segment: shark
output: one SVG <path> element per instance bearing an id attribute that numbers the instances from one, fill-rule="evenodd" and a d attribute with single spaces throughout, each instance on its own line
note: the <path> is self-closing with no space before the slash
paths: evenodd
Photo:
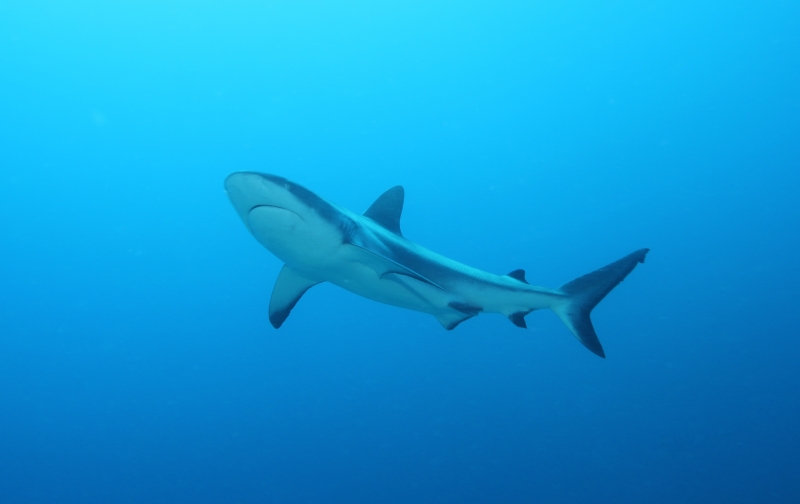
<path id="1" fill-rule="evenodd" d="M 433 315 L 447 331 L 482 313 L 498 313 L 506 317 L 517 327 L 527 328 L 525 316 L 536 310 L 550 309 L 561 319 L 569 330 L 588 350 L 601 357 L 606 355 L 589 317 L 593 308 L 639 264 L 644 262 L 649 249 L 642 248 L 614 262 L 554 289 L 529 285 L 522 268 L 501 276 L 477 269 L 431 251 L 406 238 L 401 231 L 400 223 L 405 194 L 402 186 L 395 186 L 385 192 L 361 215 L 324 199 L 301 185 L 276 175 L 253 172 L 234 172 L 224 180 L 225 191 L 243 223 L 256 240 L 284 263 L 272 291 L 268 311 L 271 325 L 279 329 L 306 291 L 317 284 L 329 282 L 367 299 Z"/>

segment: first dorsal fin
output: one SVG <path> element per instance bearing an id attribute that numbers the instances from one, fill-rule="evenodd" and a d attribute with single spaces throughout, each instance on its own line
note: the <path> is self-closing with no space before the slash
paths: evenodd
<path id="1" fill-rule="evenodd" d="M 517 269 L 507 274 L 506 276 L 513 278 L 517 280 L 526 284 L 528 284 L 528 283 L 525 278 L 525 271 L 522 269 Z"/>
<path id="2" fill-rule="evenodd" d="M 369 218 L 381 226 L 398 235 L 402 236 L 400 228 L 400 220 L 403 208 L 404 196 L 404 190 L 402 186 L 395 186 L 385 192 L 364 212 L 364 216 Z"/>

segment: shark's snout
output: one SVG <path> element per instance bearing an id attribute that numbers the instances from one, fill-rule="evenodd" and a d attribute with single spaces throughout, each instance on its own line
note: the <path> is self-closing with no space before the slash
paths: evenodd
<path id="1" fill-rule="evenodd" d="M 284 185 L 285 180 L 279 177 L 252 172 L 235 172 L 227 177 L 224 184 L 225 190 L 235 209 L 244 222 L 248 224 L 248 214 L 255 208 L 261 206 L 269 206 L 281 208 L 287 208 L 292 205 L 292 200 Z"/>

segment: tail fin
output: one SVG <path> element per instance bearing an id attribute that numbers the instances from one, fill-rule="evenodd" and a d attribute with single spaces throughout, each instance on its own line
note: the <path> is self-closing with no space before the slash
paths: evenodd
<path id="1" fill-rule="evenodd" d="M 637 251 L 589 274 L 580 277 L 560 287 L 560 290 L 570 296 L 566 302 L 553 308 L 555 312 L 584 346 L 594 353 L 601 357 L 605 357 L 603 349 L 593 327 L 590 317 L 592 309 L 640 263 L 644 263 L 645 257 L 650 250 L 646 248 Z"/>

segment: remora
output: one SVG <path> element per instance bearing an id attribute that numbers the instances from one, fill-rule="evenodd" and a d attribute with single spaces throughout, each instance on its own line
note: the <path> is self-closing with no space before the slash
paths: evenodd
<path id="1" fill-rule="evenodd" d="M 247 228 L 260 243 L 285 263 L 274 286 L 269 306 L 269 318 L 275 328 L 280 327 L 303 294 L 314 285 L 327 281 L 359 295 L 376 301 L 431 314 L 448 330 L 482 312 L 501 313 L 518 327 L 526 328 L 525 316 L 535 310 L 548 308 L 555 312 L 582 344 L 600 357 L 606 357 L 590 319 L 591 310 L 643 260 L 650 249 L 640 249 L 606 266 L 554 289 L 529 285 L 522 269 L 503 275 L 495 275 L 460 263 L 430 251 L 405 238 L 399 228 L 405 192 L 401 186 L 393 187 L 380 196 L 361 216 L 323 199 L 307 189 L 282 177 L 254 172 L 235 172 L 225 179 L 226 192 Z"/>

